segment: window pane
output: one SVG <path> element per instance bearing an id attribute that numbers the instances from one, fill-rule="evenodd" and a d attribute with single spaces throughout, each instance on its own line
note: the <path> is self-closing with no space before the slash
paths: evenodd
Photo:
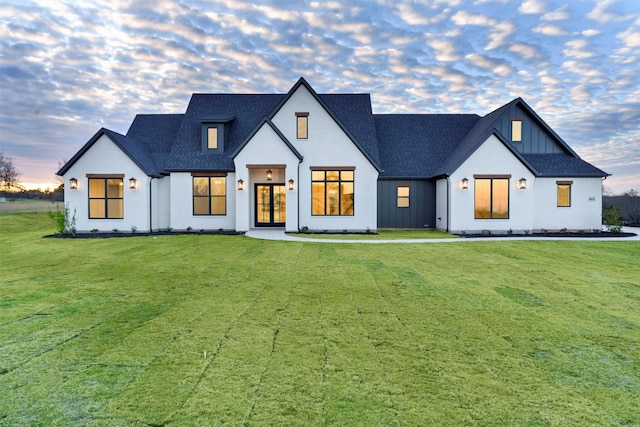
<path id="1" fill-rule="evenodd" d="M 490 218 L 491 200 L 491 179 L 475 179 L 475 218 L 479 219 L 486 218 Z"/>
<path id="2" fill-rule="evenodd" d="M 297 119 L 297 138 L 300 139 L 307 139 L 308 137 L 308 117 L 304 116 L 298 116 Z"/>
<path id="3" fill-rule="evenodd" d="M 325 174 L 324 171 L 312 171 L 312 180 L 315 181 L 324 181 Z"/>
<path id="4" fill-rule="evenodd" d="M 209 213 L 209 198 L 207 197 L 194 197 L 193 202 L 194 215 L 208 215 Z"/>
<path id="5" fill-rule="evenodd" d="M 214 196 L 222 196 L 226 195 L 226 186 L 225 184 L 226 178 L 212 178 L 211 181 L 211 195 Z"/>
<path id="6" fill-rule="evenodd" d="M 341 179 L 345 181 L 353 181 L 354 179 L 354 172 L 352 171 L 341 171 Z"/>
<path id="7" fill-rule="evenodd" d="M 209 196 L 209 177 L 193 177 L 193 196 Z"/>
<path id="8" fill-rule="evenodd" d="M 341 215 L 354 215 L 354 184 L 350 182 L 346 183 L 341 183 Z"/>
<path id="9" fill-rule="evenodd" d="M 327 188 L 327 210 L 326 215 L 340 215 L 339 208 L 339 184 L 337 183 L 329 182 L 326 184 Z"/>
<path id="10" fill-rule="evenodd" d="M 493 179 L 493 183 L 492 214 L 492 218 L 505 219 L 509 217 L 508 206 L 509 208 L 509 202 L 508 198 L 509 190 L 509 179 Z"/>
<path id="11" fill-rule="evenodd" d="M 399 197 L 397 200 L 397 207 L 403 207 L 401 208 L 409 207 L 409 198 L 403 197 Z"/>
<path id="12" fill-rule="evenodd" d="M 107 199 L 107 218 L 123 218 L 123 199 Z"/>
<path id="13" fill-rule="evenodd" d="M 109 198 L 123 198 L 123 179 L 107 179 L 107 193 Z"/>
<path id="14" fill-rule="evenodd" d="M 400 197 L 409 197 L 409 187 L 397 187 L 397 196 Z"/>
<path id="15" fill-rule="evenodd" d="M 517 142 L 522 140 L 522 133 L 521 135 L 522 127 L 522 122 L 518 120 L 511 121 L 512 125 L 512 141 L 513 141 Z"/>
<path id="16" fill-rule="evenodd" d="M 340 172 L 338 171 L 326 171 L 326 180 L 329 181 L 338 181 L 340 176 Z"/>
<path id="17" fill-rule="evenodd" d="M 570 192 L 571 186 L 569 185 L 561 184 L 557 186 L 557 206 L 562 207 L 567 207 L 571 205 L 570 198 Z"/>
<path id="18" fill-rule="evenodd" d="M 105 198 L 105 179 L 89 179 L 89 198 Z"/>
<path id="19" fill-rule="evenodd" d="M 324 197 L 325 183 L 312 183 L 312 215 L 325 215 L 325 201 Z"/>
<path id="20" fill-rule="evenodd" d="M 211 200 L 211 214 L 214 215 L 226 215 L 226 198 L 224 197 L 212 197 Z"/>
<path id="21" fill-rule="evenodd" d="M 89 199 L 89 218 L 105 218 L 105 199 Z"/>
<path id="22" fill-rule="evenodd" d="M 210 149 L 217 149 L 218 147 L 218 128 L 216 127 L 209 127 L 207 130 L 207 147 Z"/>

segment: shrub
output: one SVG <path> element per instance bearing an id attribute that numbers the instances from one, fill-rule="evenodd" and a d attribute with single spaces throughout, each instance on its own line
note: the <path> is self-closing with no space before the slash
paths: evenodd
<path id="1" fill-rule="evenodd" d="M 62 210 L 57 206 L 55 212 L 51 211 L 48 214 L 50 218 L 54 220 L 56 226 L 56 230 L 57 234 L 69 234 L 67 233 L 76 234 L 76 229 L 75 225 L 76 223 L 76 212 L 75 208 L 72 217 L 70 214 L 69 204 L 67 202 Z"/>
<path id="2" fill-rule="evenodd" d="M 611 206 L 603 210 L 603 219 L 604 223 L 608 226 L 609 231 L 613 233 L 620 233 L 622 226 L 622 218 L 621 211 L 615 207 Z"/>

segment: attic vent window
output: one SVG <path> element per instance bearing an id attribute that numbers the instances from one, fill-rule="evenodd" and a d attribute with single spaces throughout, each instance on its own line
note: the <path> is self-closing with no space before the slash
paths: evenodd
<path id="1" fill-rule="evenodd" d="M 309 112 L 296 112 L 297 126 L 297 133 L 296 135 L 297 139 L 308 139 L 308 120 Z"/>
<path id="2" fill-rule="evenodd" d="M 224 142 L 223 137 L 224 124 L 218 123 L 202 123 L 202 148 L 204 152 L 209 151 L 222 151 Z"/>
<path id="3" fill-rule="evenodd" d="M 210 149 L 217 149 L 218 147 L 218 128 L 216 127 L 211 127 L 207 128 L 207 148 Z"/>

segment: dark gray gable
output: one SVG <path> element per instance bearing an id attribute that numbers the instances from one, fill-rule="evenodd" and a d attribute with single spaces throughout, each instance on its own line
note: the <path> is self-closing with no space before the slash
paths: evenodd
<path id="1" fill-rule="evenodd" d="M 580 158 L 564 153 L 555 153 L 551 154 L 524 154 L 523 157 L 536 171 L 538 176 L 545 177 L 605 177 L 610 175 Z"/>
<path id="2" fill-rule="evenodd" d="M 381 178 L 430 178 L 437 174 L 439 169 L 479 119 L 478 115 L 470 114 L 390 114 L 374 116 L 379 148 L 383 169 Z"/>
<path id="3" fill-rule="evenodd" d="M 128 141 L 134 141 L 143 144 L 150 154 L 156 173 L 152 175 L 159 175 L 166 174 L 165 167 L 178 131 L 182 123 L 184 116 L 183 114 L 152 114 L 148 115 L 137 115 L 131 125 L 127 133 L 126 137 Z"/>

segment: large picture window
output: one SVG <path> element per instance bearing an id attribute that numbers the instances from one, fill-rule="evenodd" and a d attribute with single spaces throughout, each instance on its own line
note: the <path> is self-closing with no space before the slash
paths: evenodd
<path id="1" fill-rule="evenodd" d="M 123 176 L 113 177 L 115 176 L 102 176 L 100 177 L 89 177 L 89 219 L 122 219 L 124 210 L 123 207 L 123 195 L 124 191 Z"/>
<path id="2" fill-rule="evenodd" d="M 226 176 L 193 176 L 193 215 L 226 215 Z"/>
<path id="3" fill-rule="evenodd" d="M 319 216 L 354 216 L 354 169 L 349 170 L 312 170 L 312 215 Z"/>
<path id="4" fill-rule="evenodd" d="M 493 177 L 475 177 L 475 219 L 509 219 L 509 178 L 501 176 Z"/>

